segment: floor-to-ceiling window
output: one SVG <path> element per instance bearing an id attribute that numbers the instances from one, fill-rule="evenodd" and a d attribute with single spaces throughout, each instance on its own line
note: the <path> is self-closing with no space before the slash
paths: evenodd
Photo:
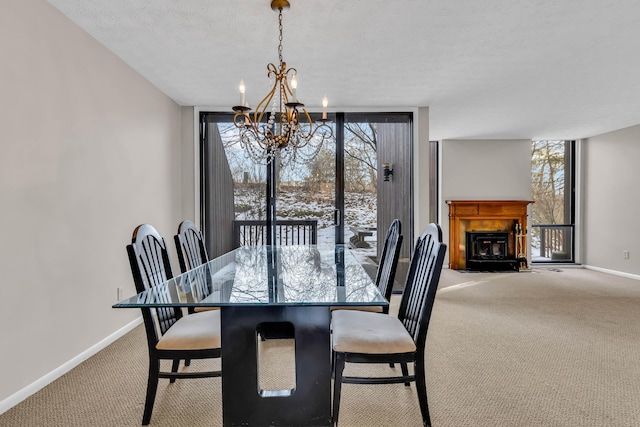
<path id="1" fill-rule="evenodd" d="M 330 115 L 333 137 L 325 140 L 318 154 L 311 160 L 278 165 L 275 184 L 277 188 L 276 216 L 280 220 L 293 219 L 317 221 L 318 243 L 329 242 L 347 243 L 364 256 L 377 257 L 379 249 L 380 235 L 383 239 L 386 229 L 394 218 L 402 218 L 405 241 L 411 242 L 413 225 L 411 192 L 412 168 L 412 115 L 408 113 L 336 113 Z M 240 143 L 239 132 L 233 123 L 233 113 L 201 113 L 201 192 L 203 228 L 210 239 L 215 239 L 215 230 L 228 220 L 228 216 L 220 220 L 211 212 L 222 204 L 234 206 L 233 220 L 255 219 L 263 221 L 266 217 L 266 196 L 267 176 L 266 167 L 251 160 Z M 390 172 L 385 182 L 383 163 L 388 163 Z M 212 174 L 228 176 L 229 180 L 211 179 Z"/>
<path id="2" fill-rule="evenodd" d="M 533 262 L 544 262 L 548 263 L 559 262 L 574 262 L 575 200 L 575 141 L 563 140 L 538 140 L 532 142 L 532 197 L 535 202 L 532 206 L 532 231 L 531 242 Z"/>

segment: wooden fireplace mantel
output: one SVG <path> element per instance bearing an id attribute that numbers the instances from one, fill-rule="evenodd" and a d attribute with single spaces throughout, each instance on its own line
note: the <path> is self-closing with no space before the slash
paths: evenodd
<path id="1" fill-rule="evenodd" d="M 535 201 L 528 200 L 446 200 L 449 207 L 449 268 L 458 270 L 466 268 L 466 231 L 495 231 L 510 232 L 509 250 L 511 255 L 515 257 L 515 237 L 513 233 L 513 222 L 518 220 L 523 230 L 527 230 L 527 206 Z"/>

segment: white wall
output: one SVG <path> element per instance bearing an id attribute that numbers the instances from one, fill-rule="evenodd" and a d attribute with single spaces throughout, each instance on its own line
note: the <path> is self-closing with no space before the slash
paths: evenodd
<path id="1" fill-rule="evenodd" d="M 416 127 L 414 141 L 414 186 L 413 190 L 414 206 L 414 240 L 418 238 L 429 223 L 429 196 L 430 194 L 429 181 L 430 172 L 429 167 L 429 107 L 420 107 L 414 115 L 414 121 Z M 411 242 L 412 246 L 415 243 Z"/>
<path id="2" fill-rule="evenodd" d="M 583 251 L 585 264 L 592 267 L 637 275 L 640 274 L 640 190 L 638 186 L 640 182 L 640 124 L 610 133 L 590 138 L 583 143 L 584 167 Z M 630 251 L 629 259 L 623 259 L 624 250 Z"/>
<path id="3" fill-rule="evenodd" d="M 194 107 L 182 107 L 181 128 L 182 133 L 181 138 L 181 146 L 180 150 L 181 156 L 181 198 L 182 218 L 190 220 L 196 224 L 199 224 L 199 215 L 196 215 L 196 200 L 199 204 L 199 195 L 196 194 L 195 178 L 197 173 L 199 174 L 198 158 L 195 152 L 199 146 L 199 134 L 196 140 L 197 129 L 195 129 L 195 123 L 196 113 Z M 177 226 L 173 233 L 177 232 Z"/>
<path id="4" fill-rule="evenodd" d="M 0 325 L 2 380 L 0 384 L 0 408 L 35 381 L 67 362 L 140 316 L 138 310 L 112 309 L 118 285 L 124 287 L 126 295 L 134 294 L 134 289 L 125 249 L 135 226 L 143 222 L 153 223 L 163 235 L 171 238 L 183 216 L 194 211 L 181 208 L 181 108 L 43 0 L 1 0 L 0 5 L 0 52 L 2 56 L 0 71 L 0 225 Z"/>
<path id="5" fill-rule="evenodd" d="M 531 194 L 531 140 L 442 140 L 441 145 L 441 216 L 440 221 L 443 232 L 443 239 L 448 245 L 449 239 L 449 207 L 444 201 L 449 200 L 530 200 Z M 445 265 L 448 261 L 448 250 Z"/>

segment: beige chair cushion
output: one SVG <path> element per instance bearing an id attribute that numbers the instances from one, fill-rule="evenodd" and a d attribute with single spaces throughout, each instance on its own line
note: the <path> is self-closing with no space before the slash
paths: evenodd
<path id="1" fill-rule="evenodd" d="M 385 314 L 351 310 L 337 310 L 332 313 L 333 350 L 337 352 L 376 354 L 406 353 L 416 351 L 416 346 L 411 336 L 397 317 Z"/>
<path id="2" fill-rule="evenodd" d="M 380 306 L 331 306 L 330 309 L 331 311 L 338 310 L 354 310 L 371 312 L 382 313 L 383 311 L 382 307 Z"/>
<path id="3" fill-rule="evenodd" d="M 160 350 L 196 350 L 203 349 L 220 348 L 221 344 L 220 310 L 212 310 L 204 312 L 196 313 L 184 316 L 171 326 L 158 342 L 156 348 Z"/>
<path id="4" fill-rule="evenodd" d="M 197 306 L 195 307 L 194 308 L 194 312 L 198 313 L 199 312 L 203 312 L 213 310 L 218 310 L 221 308 L 219 307 L 205 307 Z"/>

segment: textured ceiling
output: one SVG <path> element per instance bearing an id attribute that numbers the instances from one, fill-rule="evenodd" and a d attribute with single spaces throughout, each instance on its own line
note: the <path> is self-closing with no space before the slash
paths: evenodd
<path id="1" fill-rule="evenodd" d="M 523 2 L 508 0 L 291 0 L 291 8 L 284 13 L 284 60 L 298 70 L 299 98 L 311 110 L 317 110 L 325 93 L 329 99 L 331 110 L 430 107 L 430 139 L 471 138 L 505 138 L 556 139 L 588 137 L 640 123 L 640 0 L 530 0 Z M 239 102 L 238 83 L 242 77 L 247 87 L 247 99 L 254 107 L 268 90 L 266 63 L 277 62 L 277 14 L 270 9 L 270 0 L 48 0 L 53 5 L 180 105 L 211 106 L 228 110 Z"/>

